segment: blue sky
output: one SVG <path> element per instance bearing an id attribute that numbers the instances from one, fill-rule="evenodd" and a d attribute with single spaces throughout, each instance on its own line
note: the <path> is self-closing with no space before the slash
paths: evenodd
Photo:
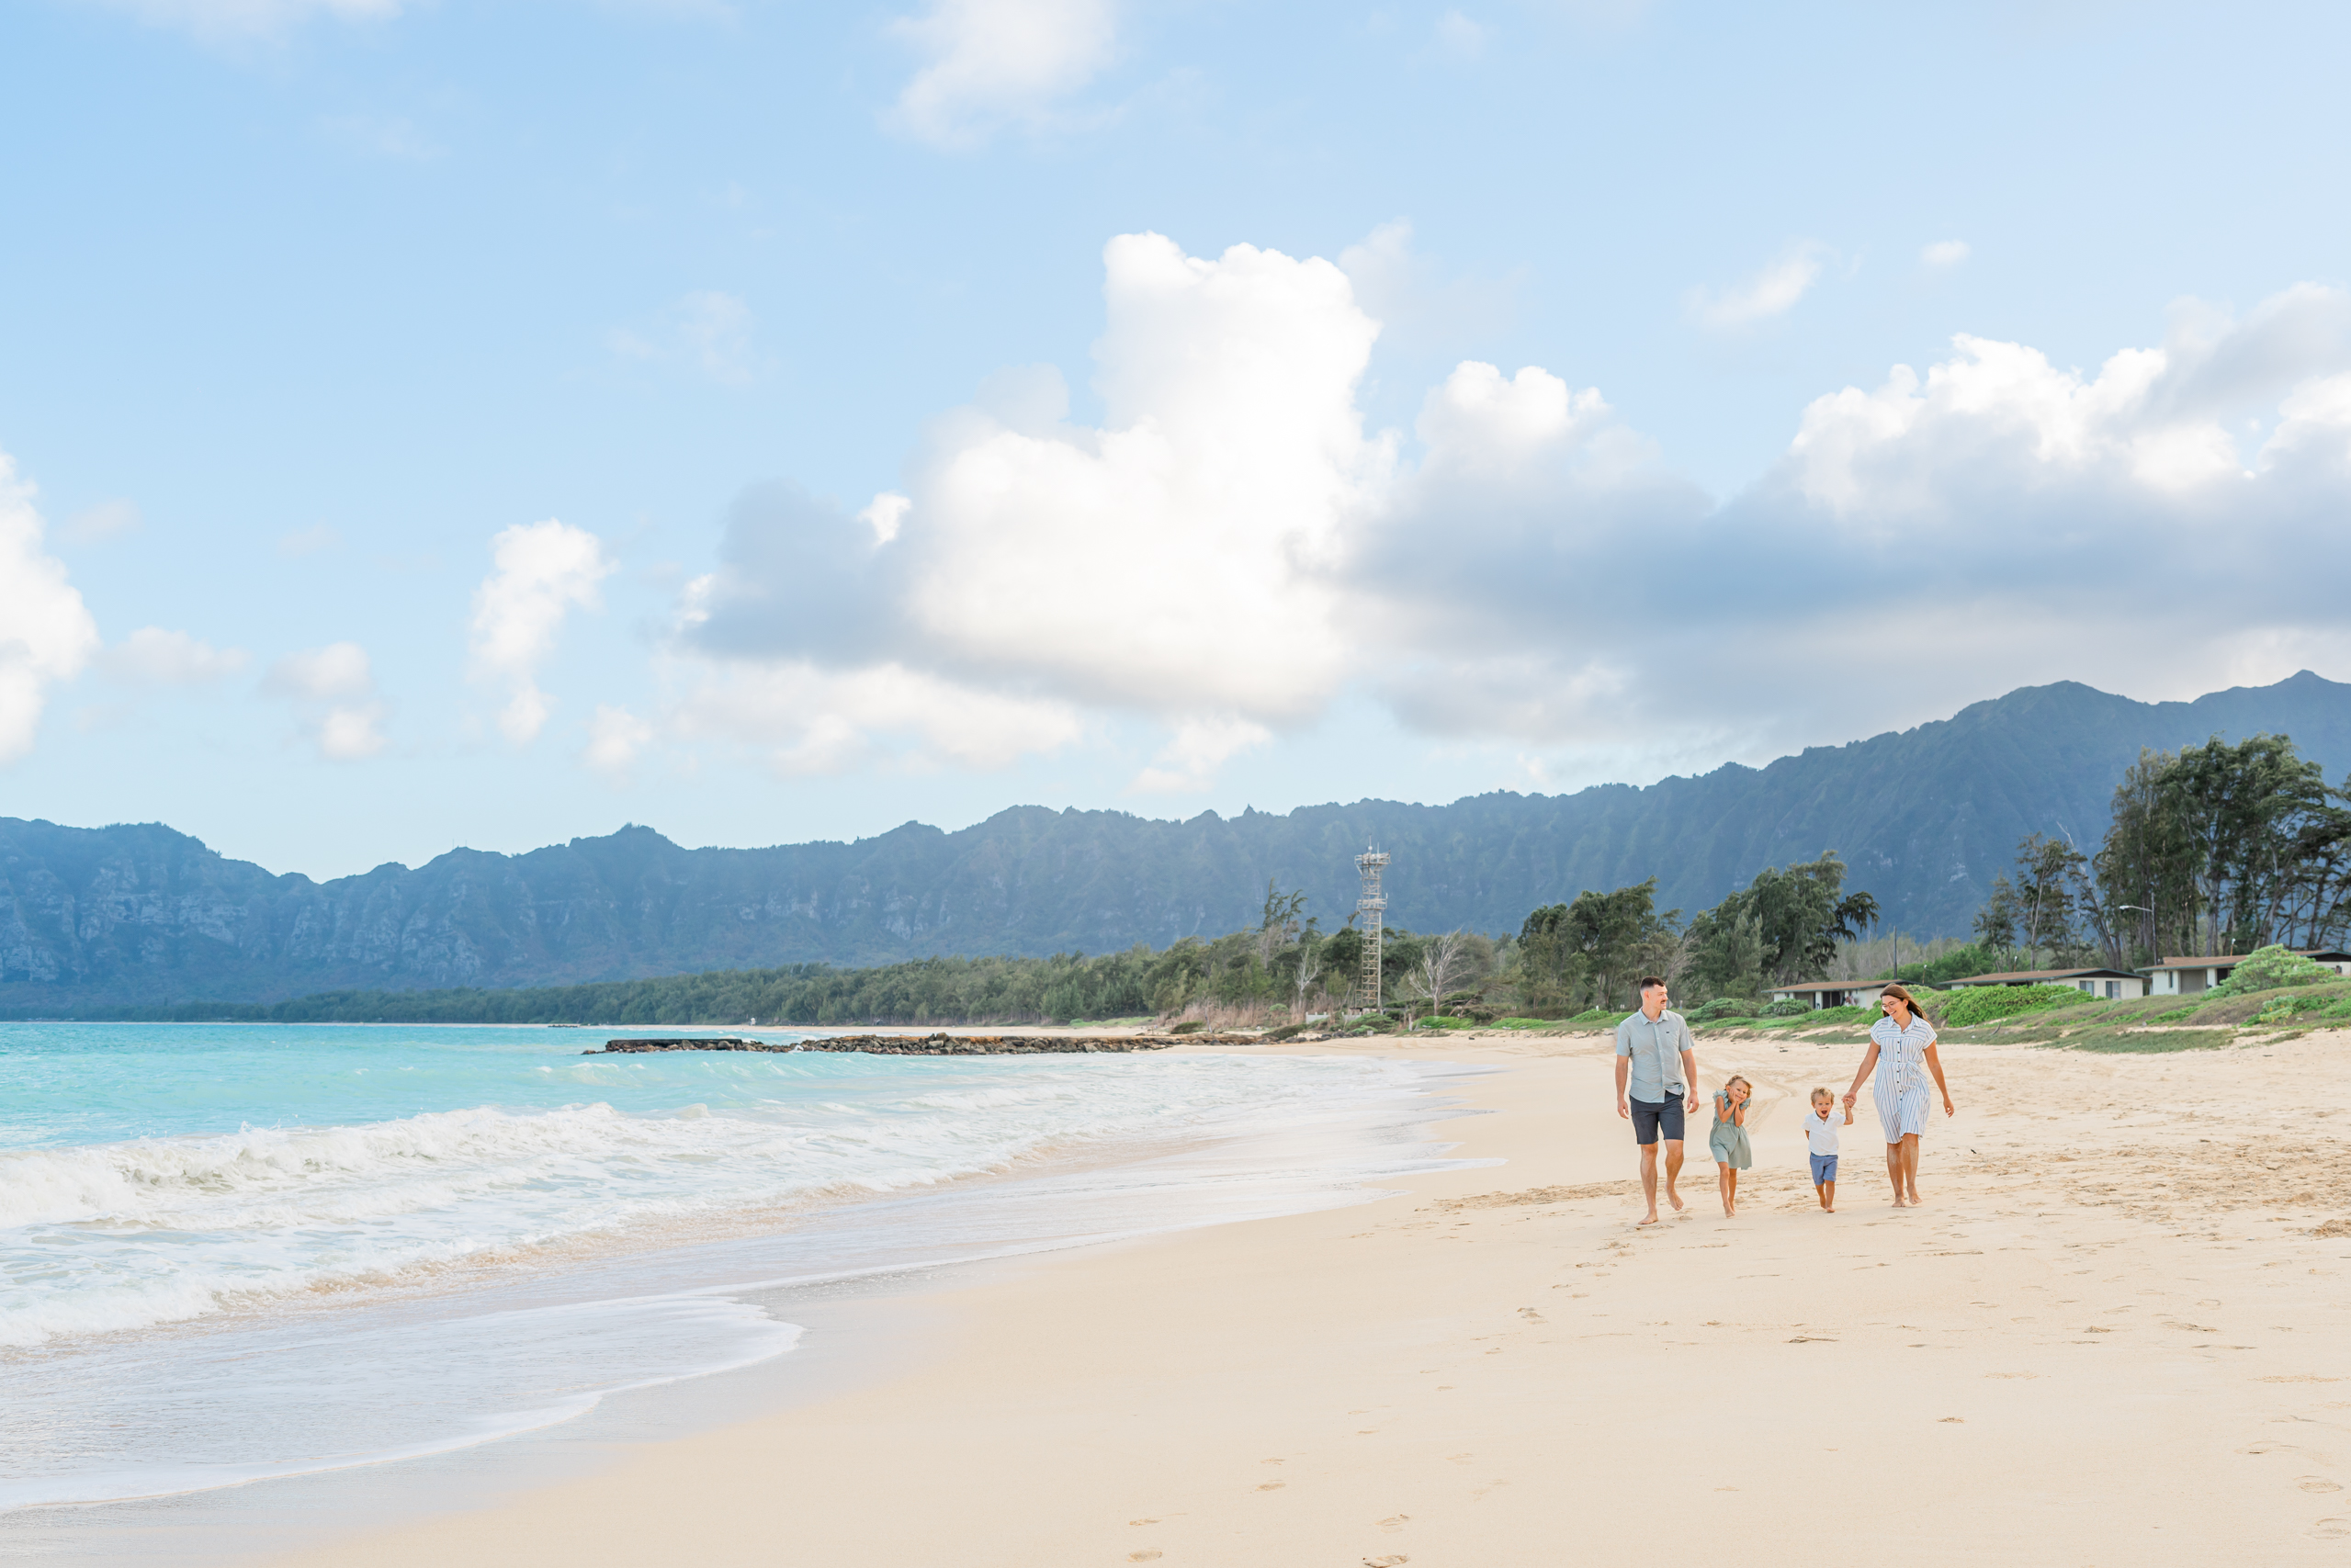
<path id="1" fill-rule="evenodd" d="M 2337 81 L 2351 23 L 2336 6 L 1532 5 L 1252 6 L 1107 0 L 914 0 L 862 7 L 376 0 L 27 0 L 2 14 L 0 328 L 0 810 L 78 824 L 160 819 L 273 868 L 333 875 L 464 845 L 514 851 L 640 820 L 692 844 L 869 835 L 912 817 L 954 828 L 1015 802 L 1171 814 L 1649 779 L 1909 726 L 2020 684 L 2070 678 L 2153 699 L 2314 670 L 2351 679 L 2340 547 L 2351 489 L 2351 106 Z"/>

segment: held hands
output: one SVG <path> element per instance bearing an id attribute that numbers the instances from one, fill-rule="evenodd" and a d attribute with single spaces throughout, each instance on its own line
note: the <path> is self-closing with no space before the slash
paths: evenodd
<path id="1" fill-rule="evenodd" d="M 1848 1092 L 1843 1096 L 1842 1103 L 1848 1113 L 1851 1112 L 1857 1102 L 1858 1097 L 1858 1092 Z"/>

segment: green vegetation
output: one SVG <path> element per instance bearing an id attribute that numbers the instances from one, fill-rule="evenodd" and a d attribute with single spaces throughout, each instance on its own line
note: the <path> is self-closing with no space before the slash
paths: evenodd
<path id="1" fill-rule="evenodd" d="M 1667 969 L 1676 948 L 1675 929 L 1679 910 L 1659 912 L 1655 909 L 1656 877 L 1604 894 L 1587 890 L 1571 902 L 1537 908 L 1523 919 L 1518 941 L 1517 988 L 1533 1007 L 1572 1008 L 1580 1001 L 1596 1012 L 1618 1002 L 1629 1009 L 1642 974 Z"/>
<path id="2" fill-rule="evenodd" d="M 1965 1029 L 2023 1014 L 2088 1003 L 2094 998 L 2073 987 L 2047 985 L 2028 986 L 1991 986 L 1962 988 L 1937 996 L 1931 1002 L 1923 998 L 1927 1015 L 1939 1028 Z"/>
<path id="3" fill-rule="evenodd" d="M 2014 873 L 1998 876 L 1973 921 L 1979 948 L 2010 960 L 1998 967 L 2142 967 L 2167 956 L 2319 947 L 2342 940 L 2351 918 L 2351 784 L 2334 789 L 2286 736 L 2263 734 L 2233 745 L 2219 739 L 2174 752 L 2144 750 L 2113 791 L 2110 825 L 2094 855 L 2036 832 L 2020 841 Z M 2259 989 L 2281 983 L 2289 968 L 2248 977 L 2241 989 Z"/>
<path id="4" fill-rule="evenodd" d="M 2258 948 L 2240 962 L 2226 980 L 2212 989 L 2212 996 L 2242 995 L 2255 991 L 2321 984 L 2337 977 L 2333 970 L 2278 944 Z"/>
<path id="5" fill-rule="evenodd" d="M 1878 901 L 1869 892 L 1842 893 L 1847 869 L 1833 850 L 1812 862 L 1760 870 L 1744 887 L 1692 919 L 1685 938 L 1689 980 L 1707 996 L 1754 997 L 1769 986 L 1819 977 L 1835 956 L 1839 942 L 1854 941 L 1879 918 Z"/>

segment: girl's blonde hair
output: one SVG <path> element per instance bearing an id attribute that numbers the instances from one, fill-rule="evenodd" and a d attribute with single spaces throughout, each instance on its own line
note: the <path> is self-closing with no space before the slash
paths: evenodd
<path id="1" fill-rule="evenodd" d="M 1742 1076 L 1735 1074 L 1724 1081 L 1724 1093 L 1734 1085 L 1744 1084 L 1747 1086 L 1752 1093 L 1753 1084 Z"/>

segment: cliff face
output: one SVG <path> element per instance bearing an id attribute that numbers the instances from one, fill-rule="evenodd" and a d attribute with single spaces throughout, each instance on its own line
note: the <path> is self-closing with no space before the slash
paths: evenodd
<path id="1" fill-rule="evenodd" d="M 1613 784 L 1560 797 L 1492 794 L 1434 807 L 1377 801 L 1170 823 L 1111 813 L 1016 807 L 953 835 L 914 823 L 860 842 L 687 852 L 643 827 L 511 857 L 458 849 L 414 871 L 396 864 L 322 884 L 226 859 L 160 824 L 85 829 L 0 818 L 0 1012 L 188 1000 L 269 1000 L 327 988 L 539 985 L 818 960 L 857 964 L 947 953 L 1089 952 L 1233 930 L 1254 920 L 1268 877 L 1309 891 L 1311 909 L 1336 925 L 1355 900 L 1352 855 L 1372 840 L 1393 852 L 1390 919 L 1413 929 L 1512 930 L 1534 905 L 1659 875 L 1663 903 L 1694 912 L 1766 866 L 1837 849 L 1905 931 L 1961 933 L 2022 834 L 2042 830 L 2093 843 L 2103 831 L 2113 783 L 2141 749 L 2284 731 L 2337 778 L 2351 769 L 2351 687 L 2303 673 L 2274 686 L 2217 693 L 2190 703 L 2143 705 L 2071 683 L 2021 690 L 1915 730 L 1639 789 Z"/>

